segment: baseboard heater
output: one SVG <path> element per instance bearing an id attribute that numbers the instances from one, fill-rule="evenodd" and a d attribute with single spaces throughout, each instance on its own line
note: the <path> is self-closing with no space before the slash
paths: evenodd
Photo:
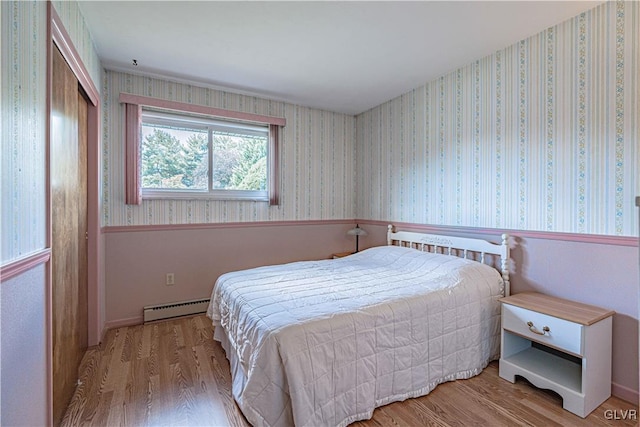
<path id="1" fill-rule="evenodd" d="M 202 299 L 179 302 L 164 304 L 149 306 L 144 306 L 144 323 L 148 322 L 196 314 L 202 313 L 206 312 L 210 299 Z"/>

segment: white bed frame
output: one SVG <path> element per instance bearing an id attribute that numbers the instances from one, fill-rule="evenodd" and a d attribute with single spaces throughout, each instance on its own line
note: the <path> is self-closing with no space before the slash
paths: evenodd
<path id="1" fill-rule="evenodd" d="M 388 225 L 387 240 L 387 244 L 414 248 L 423 251 L 458 256 L 467 259 L 473 259 L 483 263 L 487 264 L 487 259 L 486 254 L 500 256 L 499 269 L 504 282 L 504 290 L 505 296 L 510 296 L 509 265 L 510 261 L 509 242 L 509 234 L 501 234 L 502 241 L 500 245 L 485 240 L 441 235 L 426 234 L 414 232 L 402 231 L 394 232 L 394 225 Z"/>

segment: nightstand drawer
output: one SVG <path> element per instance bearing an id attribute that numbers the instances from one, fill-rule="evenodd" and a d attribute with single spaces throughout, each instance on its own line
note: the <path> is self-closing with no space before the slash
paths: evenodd
<path id="1" fill-rule="evenodd" d="M 578 356 L 582 355 L 582 325 L 555 317 L 547 315 L 523 308 L 503 303 L 502 308 L 502 328 L 532 340 L 554 348 L 568 352 Z M 543 330 L 548 327 L 548 331 Z"/>

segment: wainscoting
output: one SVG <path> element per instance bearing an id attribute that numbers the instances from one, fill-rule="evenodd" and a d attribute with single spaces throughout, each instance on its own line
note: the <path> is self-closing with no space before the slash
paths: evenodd
<path id="1" fill-rule="evenodd" d="M 354 224 L 353 220 L 331 220 L 327 221 L 309 221 L 262 223 L 142 226 L 105 228 L 106 314 L 106 328 L 142 323 L 144 306 L 210 297 L 215 280 L 223 273 L 246 268 L 304 260 L 329 259 L 333 253 L 355 250 L 355 239 L 345 234 Z M 174 273 L 175 285 L 165 285 L 167 273 Z"/>

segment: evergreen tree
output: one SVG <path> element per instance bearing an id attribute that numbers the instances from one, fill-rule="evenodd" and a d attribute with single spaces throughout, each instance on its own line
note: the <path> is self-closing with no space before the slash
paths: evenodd
<path id="1" fill-rule="evenodd" d="M 145 137 L 142 143 L 142 185 L 146 188 L 207 188 L 207 174 L 206 170 L 207 162 L 206 154 L 207 150 L 207 141 L 206 136 L 200 133 L 194 133 L 183 142 L 162 129 L 154 128 L 153 133 Z"/>
<path id="2" fill-rule="evenodd" d="M 236 189 L 247 190 L 266 190 L 266 157 L 267 155 L 265 138 L 243 138 L 242 150 L 240 154 L 240 159 L 235 165 L 231 179 L 232 186 Z"/>

